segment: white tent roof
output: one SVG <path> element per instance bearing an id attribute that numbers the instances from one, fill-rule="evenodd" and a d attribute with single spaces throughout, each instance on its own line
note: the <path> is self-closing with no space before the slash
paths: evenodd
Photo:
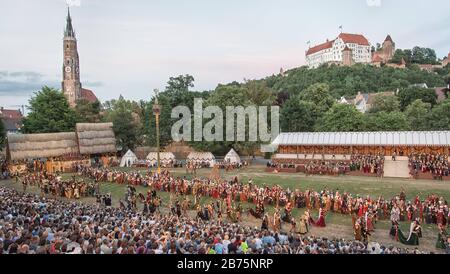
<path id="1" fill-rule="evenodd" d="M 215 156 L 210 152 L 191 152 L 187 157 L 188 160 L 215 160 Z"/>
<path id="2" fill-rule="evenodd" d="M 128 161 L 132 164 L 136 161 L 138 160 L 138 159 L 134 153 L 130 150 L 128 150 L 126 154 L 122 157 L 121 161 L 120 166 L 123 167 L 127 165 Z"/>
<path id="3" fill-rule="evenodd" d="M 240 158 L 240 157 L 234 149 L 232 148 L 226 155 L 224 159 L 225 161 L 229 161 L 233 163 L 239 163 L 241 161 Z"/>
<path id="4" fill-rule="evenodd" d="M 176 159 L 175 155 L 171 152 L 160 152 L 160 159 L 161 161 L 166 160 L 174 160 Z M 151 152 L 147 155 L 146 159 L 149 160 L 157 160 L 157 152 Z"/>
<path id="5" fill-rule="evenodd" d="M 293 133 L 282 133 L 273 141 L 272 145 L 356 145 L 374 146 L 383 145 L 403 145 L 410 146 L 414 145 L 419 146 L 450 146 L 450 131 L 426 131 L 422 132 L 412 131 L 406 131 L 402 132 L 315 132 Z"/>

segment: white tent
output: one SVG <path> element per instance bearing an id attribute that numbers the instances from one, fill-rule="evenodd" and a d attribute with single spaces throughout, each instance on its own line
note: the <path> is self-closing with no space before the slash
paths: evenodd
<path id="1" fill-rule="evenodd" d="M 173 164 L 175 163 L 176 159 L 175 155 L 171 152 L 160 152 L 160 161 L 162 165 Z M 157 162 L 157 152 L 150 152 L 147 156 L 146 158 L 148 162 L 152 165 L 156 164 Z"/>
<path id="2" fill-rule="evenodd" d="M 209 166 L 212 167 L 215 165 L 215 156 L 210 152 L 191 152 L 187 157 L 187 162 L 191 162 L 200 164 L 203 163 L 209 163 Z"/>
<path id="3" fill-rule="evenodd" d="M 129 167 L 133 165 L 138 159 L 134 153 L 130 150 L 128 150 L 126 154 L 122 157 L 120 164 L 120 167 Z"/>
<path id="4" fill-rule="evenodd" d="M 241 161 L 240 157 L 234 149 L 232 148 L 226 155 L 224 159 L 224 163 L 225 162 L 233 164 L 240 163 Z"/>

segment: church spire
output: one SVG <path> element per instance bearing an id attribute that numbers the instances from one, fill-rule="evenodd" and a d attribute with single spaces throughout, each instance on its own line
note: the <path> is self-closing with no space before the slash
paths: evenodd
<path id="1" fill-rule="evenodd" d="M 75 38 L 75 33 L 72 26 L 72 22 L 70 14 L 70 9 L 68 6 L 68 12 L 66 20 L 66 27 L 64 35 L 66 37 L 71 37 Z"/>

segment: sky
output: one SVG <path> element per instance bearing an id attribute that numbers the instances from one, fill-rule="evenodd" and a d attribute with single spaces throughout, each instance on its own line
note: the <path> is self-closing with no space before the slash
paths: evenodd
<path id="1" fill-rule="evenodd" d="M 101 101 L 117 98 L 121 95 L 132 100 L 150 100 L 156 87 L 162 91 L 170 77 L 189 73 L 195 77 L 195 90 L 213 90 L 218 84 L 247 79 L 259 79 L 279 72 L 280 68 L 289 69 L 304 65 L 307 42 L 311 40 L 311 46 L 336 37 L 342 24 L 344 32 L 364 34 L 372 44 L 382 43 L 387 34 L 391 35 L 398 48 L 410 48 L 417 45 L 434 48 L 440 58 L 450 53 L 450 1 L 445 0 L 219 0 L 34 0 L 0 0 L 0 107 L 14 108 L 27 103 L 31 95 L 45 85 L 61 89 L 63 48 L 62 42 L 67 12 L 67 1 L 71 6 L 71 14 L 78 41 L 82 87 L 93 90 Z"/>

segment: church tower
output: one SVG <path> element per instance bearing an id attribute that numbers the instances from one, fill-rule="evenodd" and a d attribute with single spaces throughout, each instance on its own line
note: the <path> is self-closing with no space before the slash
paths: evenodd
<path id="1" fill-rule="evenodd" d="M 79 62 L 79 58 L 77 48 L 77 42 L 73 28 L 69 8 L 66 20 L 66 27 L 64 32 L 63 47 L 64 47 L 63 52 L 63 73 L 62 90 L 68 101 L 71 107 L 74 107 L 79 99 L 82 97 L 82 89 L 80 79 Z"/>

